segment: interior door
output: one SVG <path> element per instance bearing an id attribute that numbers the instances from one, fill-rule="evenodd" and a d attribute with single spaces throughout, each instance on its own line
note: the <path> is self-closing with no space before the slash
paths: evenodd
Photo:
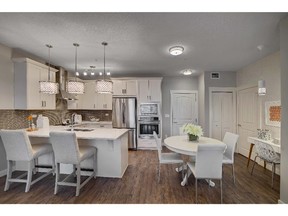
<path id="1" fill-rule="evenodd" d="M 212 95 L 212 117 L 211 115 L 212 121 L 212 138 L 218 139 L 219 140 L 223 140 L 224 136 L 226 132 L 234 132 L 234 127 L 235 121 L 234 123 L 233 97 L 233 93 L 231 92 L 213 92 Z"/>
<path id="2" fill-rule="evenodd" d="M 238 145 L 238 152 L 243 155 L 247 157 L 249 152 L 250 145 L 251 144 L 246 141 L 249 136 L 256 136 L 257 132 L 258 122 L 259 117 L 258 110 L 258 102 L 257 87 L 252 87 L 254 88 L 249 88 L 241 90 L 238 91 L 238 132 L 239 136 Z"/>
<path id="3" fill-rule="evenodd" d="M 197 111 L 198 104 L 197 97 L 196 93 L 174 93 L 171 95 L 172 111 L 172 136 L 175 135 L 179 135 L 179 128 L 183 126 L 183 125 L 187 123 L 191 123 L 198 124 L 198 109 Z"/>

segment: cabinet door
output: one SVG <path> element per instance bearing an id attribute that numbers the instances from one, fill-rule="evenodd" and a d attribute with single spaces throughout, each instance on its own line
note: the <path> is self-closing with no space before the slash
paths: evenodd
<path id="1" fill-rule="evenodd" d="M 95 109 L 97 108 L 96 105 L 97 100 L 96 99 L 95 87 L 95 83 L 93 82 L 88 82 L 86 83 L 85 84 L 85 92 L 82 96 L 82 109 Z"/>
<path id="2" fill-rule="evenodd" d="M 161 101 L 161 80 L 149 80 L 149 93 L 148 97 L 150 101 L 157 102 Z"/>
<path id="3" fill-rule="evenodd" d="M 78 100 L 68 100 L 67 103 L 67 109 L 69 110 L 82 109 L 82 99 L 83 95 L 77 95 L 74 97 Z"/>
<path id="4" fill-rule="evenodd" d="M 137 81 L 135 80 L 127 80 L 126 83 L 126 93 L 127 95 L 136 96 L 137 94 Z"/>
<path id="5" fill-rule="evenodd" d="M 124 85 L 123 81 L 119 80 L 113 80 L 113 95 L 123 95 L 123 89 Z M 126 89 L 126 86 L 125 87 Z"/>
<path id="6" fill-rule="evenodd" d="M 29 63 L 27 63 L 27 93 L 27 109 L 42 109 L 41 96 L 40 98 L 39 85 L 40 75 L 42 71 L 42 68 L 36 65 Z"/>
<path id="7" fill-rule="evenodd" d="M 112 110 L 112 95 L 110 94 L 102 94 L 98 93 L 97 96 L 97 109 L 100 110 Z"/>
<path id="8" fill-rule="evenodd" d="M 55 95 L 50 94 L 40 93 L 40 101 L 41 109 L 55 109 L 56 107 L 56 99 Z M 42 68 L 42 69 L 40 73 L 40 81 L 48 81 L 48 70 L 46 68 Z M 50 72 L 50 81 L 55 82 L 56 77 L 54 72 Z"/>
<path id="9" fill-rule="evenodd" d="M 139 103 L 142 103 L 149 102 L 148 95 L 149 97 L 148 81 L 149 80 L 139 80 L 138 83 L 138 97 Z"/>

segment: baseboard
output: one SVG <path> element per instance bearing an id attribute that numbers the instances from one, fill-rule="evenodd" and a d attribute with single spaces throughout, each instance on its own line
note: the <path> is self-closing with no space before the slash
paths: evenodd
<path id="1" fill-rule="evenodd" d="M 278 204 L 287 204 L 285 203 L 279 199 L 278 202 Z"/>
<path id="2" fill-rule="evenodd" d="M 0 177 L 2 177 L 6 175 L 7 173 L 7 169 L 3 170 L 1 170 L 0 173 Z"/>

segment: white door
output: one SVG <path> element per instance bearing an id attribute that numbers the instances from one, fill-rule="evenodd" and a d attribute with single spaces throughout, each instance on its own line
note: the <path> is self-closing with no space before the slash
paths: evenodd
<path id="1" fill-rule="evenodd" d="M 187 123 L 191 123 L 198 124 L 198 109 L 197 111 L 198 104 L 197 97 L 197 93 L 172 93 L 171 96 L 171 104 L 172 112 L 171 110 L 172 117 L 171 115 L 172 120 L 172 124 L 171 126 L 172 130 L 171 132 L 171 136 L 175 135 L 179 135 L 179 128 L 183 126 L 183 125 Z"/>
<path id="2" fill-rule="evenodd" d="M 234 132 L 234 124 L 235 124 L 234 120 L 233 93 L 231 92 L 213 92 L 212 95 L 212 102 L 211 106 L 212 110 L 211 115 L 212 113 L 211 119 L 212 117 L 212 138 L 218 139 L 219 140 L 223 140 L 224 136 L 226 132 Z"/>
<path id="3" fill-rule="evenodd" d="M 259 120 L 258 113 L 258 102 L 257 87 L 252 87 L 254 88 L 249 88 L 241 90 L 238 91 L 238 132 L 239 136 L 238 145 L 238 152 L 243 155 L 247 157 L 249 152 L 250 145 L 251 144 L 247 142 L 247 137 L 252 136 L 256 136 L 258 124 L 258 118 Z"/>

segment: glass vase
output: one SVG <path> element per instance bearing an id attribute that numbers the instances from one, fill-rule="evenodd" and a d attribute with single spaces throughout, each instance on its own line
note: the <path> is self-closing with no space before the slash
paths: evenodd
<path id="1" fill-rule="evenodd" d="M 191 141 L 197 141 L 198 140 L 198 136 L 192 134 L 188 134 L 188 140 Z"/>

